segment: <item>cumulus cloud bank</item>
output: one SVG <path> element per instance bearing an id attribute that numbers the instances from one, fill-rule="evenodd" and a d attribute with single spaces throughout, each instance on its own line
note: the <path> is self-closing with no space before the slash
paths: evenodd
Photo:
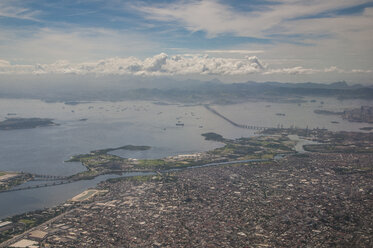
<path id="1" fill-rule="evenodd" d="M 84 75 L 88 74 L 107 75 L 125 75 L 148 76 L 161 76 L 184 75 L 236 75 L 261 74 L 265 75 L 274 74 L 310 74 L 324 72 L 351 73 L 362 73 L 364 72 L 371 73 L 371 70 L 363 70 L 357 69 L 350 71 L 342 70 L 334 66 L 329 68 L 321 69 L 304 68 L 299 66 L 288 68 L 278 68 L 274 69 L 262 61 L 256 56 L 248 56 L 244 58 L 228 58 L 210 57 L 206 55 L 179 55 L 169 56 L 163 52 L 159 54 L 142 60 L 135 57 L 121 58 L 117 57 L 90 62 L 78 63 L 71 63 L 65 60 L 61 60 L 50 64 L 24 65 L 15 65 L 5 60 L 0 60 L 0 74 L 71 74 Z"/>

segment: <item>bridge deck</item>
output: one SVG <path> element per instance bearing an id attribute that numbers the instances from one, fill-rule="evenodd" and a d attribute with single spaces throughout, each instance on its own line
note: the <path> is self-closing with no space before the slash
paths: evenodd
<path id="1" fill-rule="evenodd" d="M 272 127 L 257 126 L 253 125 L 249 125 L 239 124 L 231 120 L 225 116 L 218 112 L 214 109 L 212 108 L 208 105 L 204 105 L 205 108 L 214 114 L 225 120 L 234 126 L 241 128 L 250 129 L 259 130 L 263 130 L 271 128 Z"/>

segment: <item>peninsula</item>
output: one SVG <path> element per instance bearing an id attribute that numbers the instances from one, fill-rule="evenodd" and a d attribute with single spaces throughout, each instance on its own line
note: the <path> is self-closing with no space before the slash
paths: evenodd
<path id="1" fill-rule="evenodd" d="M 204 133 L 202 136 L 207 140 L 218 141 L 226 144 L 222 147 L 211 151 L 192 154 L 172 156 L 160 159 L 141 159 L 125 158 L 111 154 L 109 152 L 122 149 L 129 150 L 146 150 L 151 148 L 147 146 L 135 146 L 129 145 L 116 148 L 111 148 L 92 151 L 87 154 L 82 154 L 74 156 L 65 162 L 80 162 L 86 167 L 86 171 L 71 176 L 68 180 L 73 180 L 90 179 L 103 174 L 126 172 L 146 172 L 165 171 L 173 169 L 180 169 L 214 163 L 255 159 L 273 159 L 275 155 L 280 154 L 294 153 L 296 151 L 293 150 L 294 142 L 285 136 L 263 136 L 248 138 L 241 138 L 236 140 L 226 139 L 220 135 L 215 133 Z"/>

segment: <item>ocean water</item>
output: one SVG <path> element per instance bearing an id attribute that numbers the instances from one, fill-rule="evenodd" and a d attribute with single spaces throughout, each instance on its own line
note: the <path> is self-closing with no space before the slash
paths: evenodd
<path id="1" fill-rule="evenodd" d="M 152 149 L 145 151 L 115 151 L 114 154 L 124 157 L 139 158 L 159 158 L 179 154 L 186 154 L 214 149 L 223 144 L 217 142 L 205 141 L 201 134 L 207 132 L 216 132 L 228 138 L 246 137 L 255 135 L 255 130 L 242 129 L 234 126 L 209 111 L 202 106 L 185 106 L 180 104 L 168 105 L 161 105 L 145 101 L 101 102 L 91 102 L 74 105 L 67 105 L 63 103 L 47 103 L 39 100 L 17 99 L 0 99 L 0 120 L 11 117 L 29 117 L 52 118 L 58 126 L 41 127 L 32 129 L 12 130 L 0 130 L 0 171 L 23 171 L 32 173 L 65 176 L 74 174 L 85 169 L 80 163 L 65 163 L 72 155 L 86 153 L 92 150 L 129 145 L 150 145 Z M 340 101 L 329 98 L 315 98 L 316 102 L 308 102 L 300 105 L 262 102 L 250 102 L 239 104 L 212 107 L 234 121 L 241 124 L 274 127 L 281 123 L 284 127 L 292 126 L 315 128 L 327 128 L 334 131 L 343 130 L 350 130 L 357 131 L 362 127 L 371 125 L 360 123 L 352 123 L 335 116 L 316 115 L 312 111 L 316 109 L 324 109 L 336 111 L 341 111 L 345 108 L 358 107 L 362 105 L 372 105 L 372 102 L 360 101 Z M 108 174 L 95 179 L 50 187 L 4 193 L 0 193 L 0 219 L 15 214 L 37 209 L 54 206 L 63 202 L 86 189 L 109 177 Z M 185 126 L 176 126 L 176 123 L 183 123 Z M 286 116 L 278 116 L 277 113 L 282 113 Z M 330 123 L 337 120 L 338 124 Z"/>

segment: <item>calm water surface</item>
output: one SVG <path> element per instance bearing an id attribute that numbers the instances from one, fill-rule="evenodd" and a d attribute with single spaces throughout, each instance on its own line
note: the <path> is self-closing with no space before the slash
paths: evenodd
<path id="1" fill-rule="evenodd" d="M 204 140 L 200 133 L 211 132 L 217 132 L 228 138 L 246 137 L 254 135 L 255 131 L 235 127 L 208 111 L 203 106 L 160 105 L 142 101 L 106 102 L 94 102 L 75 105 L 67 105 L 63 103 L 47 103 L 37 100 L 11 99 L 0 99 L 0 121 L 7 117 L 38 117 L 54 119 L 58 126 L 19 130 L 0 131 L 0 171 L 21 171 L 44 174 L 65 176 L 74 174 L 85 169 L 80 163 L 64 163 L 71 155 L 85 153 L 92 150 L 127 145 L 148 145 L 152 147 L 149 151 L 115 151 L 114 154 L 125 157 L 138 158 L 160 158 L 171 155 L 191 153 L 213 149 L 223 144 Z M 317 102 L 308 102 L 304 104 L 285 104 L 257 102 L 223 106 L 212 106 L 217 110 L 237 123 L 243 124 L 276 127 L 279 123 L 285 127 L 292 126 L 315 128 L 323 127 L 333 130 L 351 130 L 358 131 L 360 127 L 373 125 L 358 123 L 351 123 L 336 116 L 327 116 L 314 114 L 312 110 L 321 108 L 336 111 L 363 105 L 372 105 L 372 102 L 360 101 L 340 101 L 328 98 L 315 98 Z M 83 181 L 57 186 L 5 193 L 0 193 L 0 219 L 14 214 L 57 205 L 71 198 L 86 189 L 94 186 L 99 182 L 111 176 L 102 176 L 93 180 Z M 185 123 L 183 127 L 176 127 L 177 122 Z M 275 114 L 284 112 L 285 116 L 279 116 Z M 330 122 L 338 120 L 339 124 L 334 124 Z M 11 116 L 7 113 L 17 114 Z"/>

